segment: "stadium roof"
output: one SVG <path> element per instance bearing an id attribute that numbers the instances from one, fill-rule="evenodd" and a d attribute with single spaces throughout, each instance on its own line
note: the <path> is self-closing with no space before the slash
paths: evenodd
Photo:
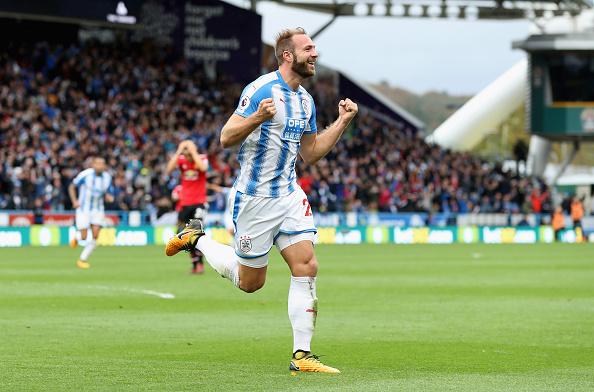
<path id="1" fill-rule="evenodd" d="M 565 14 L 576 15 L 587 9 L 594 8 L 594 0 L 437 0 L 389 0 L 381 1 L 303 0 L 249 0 L 254 10 L 258 1 L 269 1 L 286 6 L 329 14 L 335 16 L 379 16 L 402 17 L 466 19 L 527 19 L 558 16 Z"/>
<path id="2" fill-rule="evenodd" d="M 578 50 L 583 50 L 590 51 L 594 50 L 594 33 L 576 33 L 572 34 L 562 34 L 540 35 L 533 35 L 522 41 L 517 41 L 513 43 L 513 47 L 522 49 L 530 52 L 556 50 L 569 50 L 573 51 Z"/>

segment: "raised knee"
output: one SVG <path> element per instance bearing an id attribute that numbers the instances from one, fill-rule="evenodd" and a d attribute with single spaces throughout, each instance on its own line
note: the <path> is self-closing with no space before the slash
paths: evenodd
<path id="1" fill-rule="evenodd" d="M 307 261 L 300 266 L 300 275 L 303 276 L 309 276 L 313 277 L 317 276 L 318 268 L 318 263 L 316 258 L 312 257 Z"/>
<path id="2" fill-rule="evenodd" d="M 240 280 L 240 289 L 245 292 L 248 293 L 252 293 L 258 290 L 264 286 L 264 282 L 259 282 L 243 284 Z"/>

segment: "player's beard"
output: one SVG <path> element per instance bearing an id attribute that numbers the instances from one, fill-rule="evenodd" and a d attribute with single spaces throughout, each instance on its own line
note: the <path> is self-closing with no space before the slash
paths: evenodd
<path id="1" fill-rule="evenodd" d="M 293 62 L 291 68 L 293 72 L 294 72 L 302 78 L 305 79 L 315 75 L 315 69 L 313 70 L 309 70 L 308 67 L 308 63 L 309 59 L 305 59 L 305 60 L 300 62 L 296 61 Z"/>

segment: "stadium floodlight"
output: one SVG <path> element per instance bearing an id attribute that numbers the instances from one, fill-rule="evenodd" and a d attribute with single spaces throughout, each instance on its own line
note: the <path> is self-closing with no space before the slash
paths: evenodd
<path id="1" fill-rule="evenodd" d="M 409 15 L 413 17 L 419 17 L 423 15 L 423 8 L 418 4 L 412 4 L 409 9 Z"/>
<path id="2" fill-rule="evenodd" d="M 394 16 L 404 16 L 406 11 L 404 6 L 401 4 L 395 4 L 391 6 L 390 10 L 390 14 Z"/>
<path id="3" fill-rule="evenodd" d="M 372 16 L 376 17 L 387 16 L 410 18 L 434 18 L 476 20 L 481 19 L 507 20 L 533 18 L 543 18 L 546 10 L 550 11 L 556 16 L 562 15 L 566 12 L 573 16 L 577 15 L 585 10 L 594 8 L 594 0 L 251 0 L 254 4 L 260 1 L 270 1 L 287 6 L 302 9 L 329 14 L 333 16 L 332 21 L 341 16 Z M 552 15 L 548 11 L 547 16 Z"/>
<path id="4" fill-rule="evenodd" d="M 459 16 L 460 12 L 460 11 L 459 7 L 455 6 L 448 6 L 446 9 L 446 14 L 448 18 L 456 18 Z"/>
<path id="5" fill-rule="evenodd" d="M 473 21 L 478 19 L 479 14 L 479 10 L 478 7 L 474 6 L 468 6 L 467 8 L 466 6 L 465 13 L 466 19 Z"/>
<path id="6" fill-rule="evenodd" d="M 441 13 L 441 7 L 437 5 L 433 4 L 435 5 L 430 5 L 428 8 L 427 13 L 430 18 L 436 18 L 440 17 Z"/>
<path id="7" fill-rule="evenodd" d="M 548 9 L 544 11 L 543 16 L 546 20 L 551 19 L 554 17 L 554 12 L 551 10 Z"/>
<path id="8" fill-rule="evenodd" d="M 382 3 L 377 3 L 379 4 L 374 4 L 372 7 L 372 15 L 377 16 L 385 16 L 387 13 L 387 7 L 386 5 Z"/>
<path id="9" fill-rule="evenodd" d="M 368 16 L 369 14 L 369 5 L 366 3 L 358 3 L 354 5 L 353 12 L 355 16 Z"/>

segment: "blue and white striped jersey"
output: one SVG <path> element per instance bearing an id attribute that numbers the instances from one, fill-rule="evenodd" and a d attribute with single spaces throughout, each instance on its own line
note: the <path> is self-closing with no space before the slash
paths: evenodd
<path id="1" fill-rule="evenodd" d="M 104 211 L 104 197 L 111 185 L 112 179 L 111 174 L 104 172 L 98 175 L 93 168 L 89 168 L 82 171 L 73 179 L 73 183 L 78 189 L 78 198 L 80 205 L 77 211 L 91 212 L 100 211 Z"/>
<path id="2" fill-rule="evenodd" d="M 262 76 L 251 83 L 244 89 L 237 108 L 234 113 L 245 118 L 257 111 L 260 101 L 267 98 L 273 99 L 277 112 L 273 118 L 263 123 L 250 134 L 242 143 L 237 158 L 240 164 L 240 173 L 233 186 L 242 193 L 254 196 L 271 197 L 279 197 L 288 195 L 294 191 L 296 182 L 295 165 L 300 147 L 300 141 L 303 134 L 312 134 L 317 132 L 316 121 L 316 112 L 313 98 L 301 85 L 296 92 L 290 88 L 283 79 L 279 70 Z"/>

